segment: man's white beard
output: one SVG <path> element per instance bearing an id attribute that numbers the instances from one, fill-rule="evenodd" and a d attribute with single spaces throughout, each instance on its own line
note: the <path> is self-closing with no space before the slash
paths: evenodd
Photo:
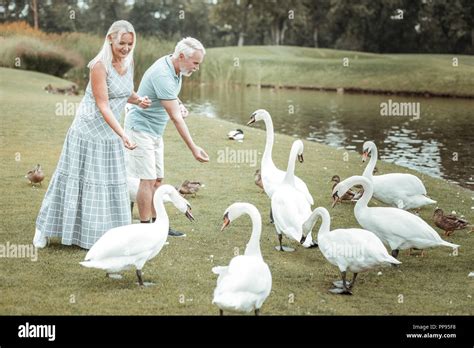
<path id="1" fill-rule="evenodd" d="M 193 71 L 186 70 L 185 68 L 181 68 L 180 66 L 180 70 L 181 74 L 187 77 L 191 76 L 193 72 Z"/>

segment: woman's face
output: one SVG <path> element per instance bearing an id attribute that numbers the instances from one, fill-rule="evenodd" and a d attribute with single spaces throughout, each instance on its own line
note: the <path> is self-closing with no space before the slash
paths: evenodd
<path id="1" fill-rule="evenodd" d="M 134 39 L 133 34 L 129 33 L 125 33 L 118 39 L 120 40 L 115 40 L 111 39 L 112 45 L 112 52 L 114 57 L 119 59 L 123 59 L 128 55 L 131 50 L 133 46 Z"/>

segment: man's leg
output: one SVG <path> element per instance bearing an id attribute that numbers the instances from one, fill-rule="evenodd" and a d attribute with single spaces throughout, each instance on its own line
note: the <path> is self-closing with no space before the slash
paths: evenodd
<path id="1" fill-rule="evenodd" d="M 162 178 L 157 178 L 154 183 L 153 188 L 153 196 L 156 191 L 160 186 L 162 182 Z M 154 206 L 152 206 L 152 221 L 154 222 L 156 219 L 156 212 Z"/>
<path id="2" fill-rule="evenodd" d="M 140 181 L 139 188 L 137 194 L 137 202 L 139 213 L 140 219 L 142 222 L 149 221 L 152 216 L 154 211 L 153 204 L 153 200 L 154 188 L 155 180 L 149 180 L 141 179 Z"/>

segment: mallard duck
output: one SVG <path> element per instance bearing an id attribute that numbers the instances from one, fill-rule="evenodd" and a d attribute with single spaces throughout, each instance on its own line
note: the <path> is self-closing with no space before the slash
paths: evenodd
<path id="1" fill-rule="evenodd" d="M 168 196 L 176 208 L 183 213 L 189 220 L 194 221 L 189 202 L 178 194 L 175 188 L 170 185 L 161 185 L 156 191 L 153 198 L 153 203 L 158 217 L 154 223 L 142 224 L 134 224 L 117 227 L 109 230 L 95 243 L 86 255 L 84 261 L 79 263 L 84 267 L 101 269 L 106 271 L 108 276 L 115 275 L 120 272 L 134 266 L 140 287 L 145 285 L 142 279 L 142 269 L 147 261 L 155 257 L 162 249 L 165 244 L 168 235 L 169 227 L 169 219 L 164 206 L 165 197 Z"/>
<path id="2" fill-rule="evenodd" d="M 244 135 L 243 130 L 239 129 L 231 131 L 228 134 L 228 139 L 235 140 L 242 140 L 244 139 Z"/>
<path id="3" fill-rule="evenodd" d="M 454 233 L 455 230 L 460 230 L 465 228 L 469 225 L 468 221 L 460 218 L 453 214 L 445 215 L 442 209 L 439 208 L 434 211 L 433 218 L 435 225 L 440 228 L 444 230 L 444 235 L 449 236 Z"/>
<path id="4" fill-rule="evenodd" d="M 412 248 L 421 249 L 438 246 L 445 246 L 454 249 L 460 248 L 458 245 L 444 241 L 434 229 L 419 217 L 404 210 L 390 207 L 368 207 L 368 203 L 372 197 L 373 193 L 373 186 L 371 181 L 363 176 L 353 176 L 335 185 L 337 186 L 333 189 L 334 207 L 337 202 L 337 198 L 342 195 L 354 185 L 359 184 L 363 186 L 364 190 L 364 194 L 357 202 L 354 209 L 354 214 L 358 222 L 363 228 L 372 232 L 379 237 L 384 244 L 389 245 L 392 250 L 392 256 L 397 258 L 399 251 Z"/>
<path id="5" fill-rule="evenodd" d="M 332 264 L 338 267 L 341 273 L 342 281 L 337 281 L 332 284 L 336 287 L 329 291 L 336 294 L 352 294 L 351 290 L 354 286 L 357 274 L 381 266 L 389 264 L 396 265 L 402 263 L 391 256 L 390 256 L 380 239 L 373 233 L 367 230 L 357 228 L 337 229 L 330 232 L 330 224 L 331 220 L 328 210 L 320 206 L 314 210 L 303 226 L 303 239 L 312 229 L 320 216 L 322 221 L 317 237 L 318 245 L 325 258 Z M 353 278 L 351 282 L 346 281 L 346 272 L 353 272 Z"/>
<path id="6" fill-rule="evenodd" d="M 262 257 L 260 245 L 261 227 L 261 215 L 254 205 L 247 203 L 234 203 L 226 209 L 224 216 L 224 222 L 221 231 L 225 229 L 228 225 L 236 219 L 244 214 L 248 214 L 252 222 L 252 233 L 243 255 L 235 256 L 230 262 L 228 266 L 221 266 L 213 267 L 213 273 L 219 275 L 216 286 L 212 303 L 217 305 L 220 310 L 220 315 L 223 315 L 223 310 L 227 310 L 241 312 L 250 312 L 253 310 L 257 316 L 262 305 L 271 292 L 272 282 L 272 276 L 269 268 Z"/>
<path id="7" fill-rule="evenodd" d="M 187 195 L 192 194 L 194 197 L 198 191 L 199 191 L 200 187 L 204 186 L 201 182 L 185 180 L 177 190 L 178 190 L 180 194 L 185 195 Z"/>
<path id="8" fill-rule="evenodd" d="M 264 189 L 261 174 L 260 169 L 257 169 L 254 174 L 255 184 L 263 190 L 264 193 Z"/>
<path id="9" fill-rule="evenodd" d="M 38 165 L 33 169 L 29 171 L 28 172 L 25 176 L 30 182 L 31 185 L 38 184 L 41 186 L 41 182 L 43 181 L 45 176 L 41 167 L 40 164 L 36 164 Z"/>
<path id="10" fill-rule="evenodd" d="M 406 210 L 418 208 L 430 204 L 435 204 L 436 202 L 426 196 L 427 192 L 425 186 L 419 178 L 411 174 L 399 173 L 393 173 L 382 175 L 373 176 L 373 172 L 377 161 L 378 153 L 376 145 L 370 141 L 366 141 L 363 145 L 363 155 L 362 160 L 365 162 L 370 153 L 371 158 L 369 163 L 363 172 L 363 176 L 370 180 L 373 185 L 373 194 L 376 199 L 382 202 L 395 207 Z"/>

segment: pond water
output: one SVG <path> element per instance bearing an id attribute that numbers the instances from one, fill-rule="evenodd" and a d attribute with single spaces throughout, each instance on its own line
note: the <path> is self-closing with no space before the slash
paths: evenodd
<path id="1" fill-rule="evenodd" d="M 192 112 L 212 118 L 224 119 L 245 125 L 253 111 L 260 108 L 268 110 L 272 116 L 275 132 L 294 136 L 340 148 L 362 152 L 363 141 L 370 140 L 375 142 L 379 151 L 379 159 L 401 165 L 435 177 L 441 177 L 465 187 L 474 189 L 474 124 L 474 100 L 458 99 L 401 97 L 397 96 L 341 94 L 330 92 L 273 89 L 252 87 L 218 87 L 206 85 L 190 85 L 184 87 L 180 97 Z M 257 123 L 256 127 L 264 128 L 264 123 Z"/>

